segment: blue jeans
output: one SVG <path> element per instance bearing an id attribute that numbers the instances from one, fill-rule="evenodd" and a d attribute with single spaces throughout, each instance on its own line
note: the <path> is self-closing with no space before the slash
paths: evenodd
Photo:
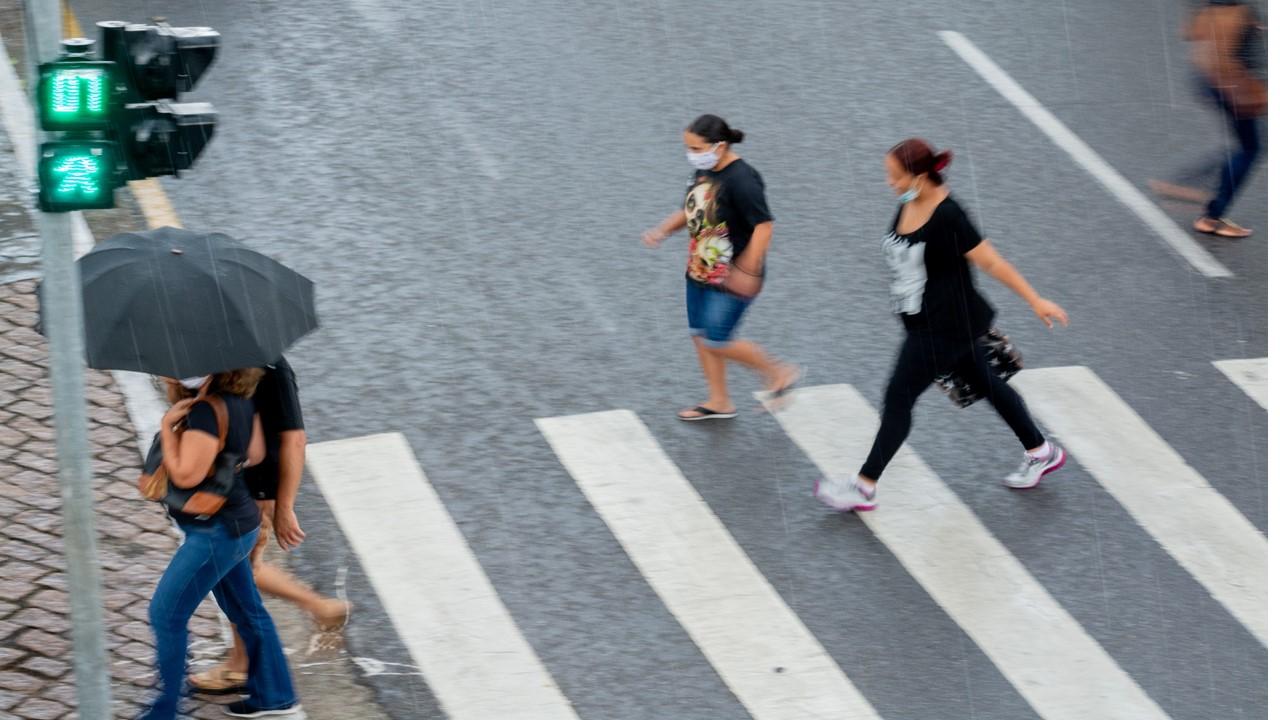
<path id="1" fill-rule="evenodd" d="M 727 346 L 732 340 L 737 326 L 750 305 L 751 301 L 707 285 L 701 284 L 686 277 L 686 301 L 688 322 L 691 335 L 702 337 L 705 345 L 712 348 Z"/>
<path id="2" fill-rule="evenodd" d="M 221 521 L 206 526 L 183 526 L 185 538 L 158 583 L 149 608 L 149 618 L 156 640 L 156 657 L 161 693 L 145 716 L 145 720 L 172 720 L 176 717 L 185 682 L 188 646 L 188 622 L 206 595 L 212 592 L 218 604 L 236 628 L 244 643 L 249 659 L 247 690 L 249 703 L 262 708 L 286 707 L 297 701 L 285 656 L 273 622 L 263 605 L 256 586 L 248 556 L 255 545 L 258 529 L 235 538 Z"/>
<path id="3" fill-rule="evenodd" d="M 1215 102 L 1230 124 L 1240 144 L 1240 148 L 1228 158 L 1221 170 L 1218 192 L 1208 205 L 1205 211 L 1206 216 L 1213 219 L 1221 219 L 1251 170 L 1260 151 L 1261 145 L 1258 117 L 1237 115 L 1225 97 L 1211 89 L 1207 89 L 1208 94 Z"/>

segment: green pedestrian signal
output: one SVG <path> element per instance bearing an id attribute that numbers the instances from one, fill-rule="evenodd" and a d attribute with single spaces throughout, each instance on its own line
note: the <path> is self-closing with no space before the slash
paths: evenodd
<path id="1" fill-rule="evenodd" d="M 101 60 L 94 57 L 94 41 L 82 38 L 64 40 L 62 58 L 39 66 L 36 93 L 40 129 L 57 134 L 41 144 L 38 172 L 40 208 L 48 213 L 114 207 L 114 190 L 128 181 L 166 175 L 178 176 L 191 168 L 212 138 L 217 122 L 217 113 L 209 103 L 176 102 L 180 95 L 192 90 L 216 58 L 220 45 L 220 33 L 205 27 L 172 27 L 162 22 L 152 26 L 110 20 L 98 23 L 102 47 Z"/>
<path id="2" fill-rule="evenodd" d="M 42 129 L 48 131 L 106 130 L 110 127 L 115 90 L 114 73 L 115 63 L 96 61 L 59 61 L 41 65 L 38 96 Z"/>
<path id="3" fill-rule="evenodd" d="M 108 141 L 73 140 L 42 143 L 38 170 L 40 189 L 39 208 L 46 212 L 60 212 L 84 209 L 101 209 L 114 207 L 114 191 L 118 184 L 116 144 Z"/>

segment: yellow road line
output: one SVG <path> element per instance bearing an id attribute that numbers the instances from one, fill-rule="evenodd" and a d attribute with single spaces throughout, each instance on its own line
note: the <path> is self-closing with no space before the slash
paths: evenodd
<path id="1" fill-rule="evenodd" d="M 144 216 L 147 227 L 151 229 L 165 226 L 184 227 L 169 198 L 156 178 L 128 182 L 128 189 L 132 193 Z M 69 38 L 85 37 L 84 31 L 70 5 L 66 1 L 62 2 L 64 35 Z"/>

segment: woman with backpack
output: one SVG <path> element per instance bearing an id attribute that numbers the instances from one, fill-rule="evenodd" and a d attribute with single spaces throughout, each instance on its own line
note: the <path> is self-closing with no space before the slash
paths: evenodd
<path id="1" fill-rule="evenodd" d="M 299 708 L 281 643 L 256 588 L 249 560 L 260 527 L 259 512 L 239 471 L 223 505 L 210 516 L 193 516 L 170 508 L 170 513 L 185 537 L 157 585 L 148 612 L 155 637 L 160 692 L 142 720 L 171 720 L 177 717 L 186 674 L 188 622 L 205 596 L 212 592 L 221 609 L 238 628 L 249 656 L 251 669 L 246 687 L 247 698 L 226 707 L 232 717 L 256 717 L 291 714 Z M 173 488 L 194 488 L 206 478 L 221 454 L 228 453 L 242 466 L 260 462 L 265 452 L 262 430 L 250 399 L 263 372 L 253 367 L 183 380 L 166 380 L 172 406 L 164 415 L 159 432 L 163 467 Z"/>
<path id="2" fill-rule="evenodd" d="M 1065 463 L 1065 452 L 1042 436 L 1017 392 L 992 372 L 982 340 L 992 327 L 995 312 L 974 286 L 970 265 L 974 265 L 1010 288 L 1027 302 L 1035 314 L 1051 329 L 1055 320 L 1066 326 L 1069 317 L 1058 305 L 1041 297 L 1011 264 L 975 229 L 961 206 L 952 198 L 941 174 L 952 158 L 950 151 L 938 153 L 923 140 L 914 137 L 896 145 L 885 157 L 886 181 L 898 196 L 899 205 L 893 224 L 881 242 L 890 273 L 891 305 L 907 331 L 885 393 L 880 428 L 865 463 L 856 475 L 818 480 L 814 495 L 825 504 L 842 511 L 864 511 L 876 509 L 876 486 L 884 469 L 908 437 L 915 400 L 941 375 L 954 371 L 970 383 L 979 394 L 987 398 L 1017 436 L 1025 451 L 1021 468 L 1003 481 L 1011 488 L 1030 488 Z"/>

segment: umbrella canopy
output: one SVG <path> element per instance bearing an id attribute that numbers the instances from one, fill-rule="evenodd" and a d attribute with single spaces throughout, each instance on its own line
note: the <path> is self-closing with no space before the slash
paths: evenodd
<path id="1" fill-rule="evenodd" d="M 290 344 L 317 327 L 312 281 L 221 233 L 206 233 L 166 227 L 151 231 L 117 234 L 77 260 L 82 281 L 88 365 L 93 368 L 127 370 L 179 378 L 265 365 L 279 359 Z"/>

